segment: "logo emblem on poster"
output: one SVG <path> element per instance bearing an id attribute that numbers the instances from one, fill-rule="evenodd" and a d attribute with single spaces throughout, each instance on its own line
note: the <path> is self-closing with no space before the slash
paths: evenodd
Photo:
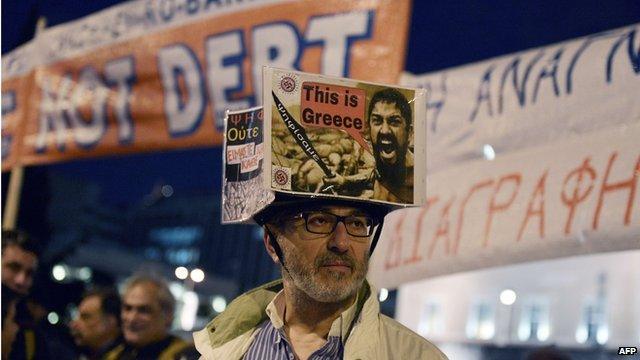
<path id="1" fill-rule="evenodd" d="M 291 169 L 286 167 L 274 166 L 272 169 L 272 186 L 279 189 L 291 190 Z"/>
<path id="2" fill-rule="evenodd" d="M 297 75 L 292 73 L 286 73 L 281 76 L 278 86 L 281 91 L 282 95 L 292 95 L 297 91 L 299 87 L 298 82 L 299 84 L 299 79 Z"/>

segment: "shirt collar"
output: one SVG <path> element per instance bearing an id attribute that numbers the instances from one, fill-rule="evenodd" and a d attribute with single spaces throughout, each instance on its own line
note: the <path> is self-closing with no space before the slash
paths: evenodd
<path id="1" fill-rule="evenodd" d="M 340 337 L 343 342 L 346 340 L 351 323 L 353 322 L 356 314 L 356 305 L 357 301 L 354 301 L 352 305 L 339 315 L 340 316 L 333 321 L 329 331 L 328 337 Z M 285 299 L 284 290 L 280 290 L 273 299 L 267 306 L 265 310 L 272 324 L 275 328 L 280 330 L 284 325 Z"/>

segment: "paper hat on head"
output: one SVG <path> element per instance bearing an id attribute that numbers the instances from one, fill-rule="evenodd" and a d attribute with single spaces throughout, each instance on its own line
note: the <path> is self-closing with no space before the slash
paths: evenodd
<path id="1" fill-rule="evenodd" d="M 426 156 L 425 136 L 415 136 L 425 133 L 425 94 L 423 90 L 405 88 L 265 67 L 263 73 L 263 94 L 264 106 L 241 111 L 228 111 L 225 119 L 224 168 L 222 206 L 222 223 L 263 223 L 274 210 L 283 206 L 302 206 L 331 203 L 361 207 L 381 216 L 396 208 L 421 205 L 425 202 Z"/>

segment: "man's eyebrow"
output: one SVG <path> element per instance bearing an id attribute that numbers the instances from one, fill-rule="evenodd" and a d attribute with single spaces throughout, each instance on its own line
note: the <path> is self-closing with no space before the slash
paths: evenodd
<path id="1" fill-rule="evenodd" d="M 364 215 L 366 216 L 370 216 L 370 215 L 367 211 L 359 209 L 353 209 L 353 211 L 345 216 L 355 216 L 353 215 L 360 216 Z M 331 213 L 333 214 L 332 210 L 334 210 L 332 208 L 328 207 L 322 207 L 317 210 Z"/>

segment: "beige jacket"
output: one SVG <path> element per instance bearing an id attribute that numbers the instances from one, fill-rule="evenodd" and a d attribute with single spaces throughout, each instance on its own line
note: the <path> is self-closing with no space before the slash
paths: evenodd
<path id="1" fill-rule="evenodd" d="M 432 360 L 446 360 L 447 358 L 437 347 L 394 320 L 380 313 L 379 306 L 375 293 L 366 281 L 358 294 L 357 307 L 359 314 L 344 347 L 344 360 L 386 360 L 390 359 L 407 360 L 419 359 Z M 232 302 L 223 313 L 216 317 L 202 330 L 194 333 L 195 346 L 205 360 L 241 360 L 249 348 L 256 334 L 256 327 L 268 318 L 265 312 L 267 306 L 282 287 L 282 282 L 279 280 L 250 291 L 242 295 Z"/>

